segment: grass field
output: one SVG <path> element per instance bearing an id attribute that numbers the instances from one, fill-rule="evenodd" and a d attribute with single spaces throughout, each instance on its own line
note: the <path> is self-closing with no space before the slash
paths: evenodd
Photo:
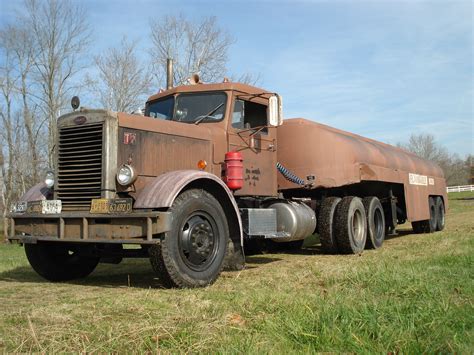
<path id="1" fill-rule="evenodd" d="M 361 256 L 330 256 L 321 254 L 318 244 L 308 246 L 297 254 L 271 254 L 249 257 L 246 269 L 240 272 L 224 272 L 215 284 L 205 289 L 191 290 L 163 289 L 151 270 L 147 260 L 128 260 L 119 265 L 102 265 L 87 279 L 72 283 L 54 284 L 43 281 L 29 267 L 21 247 L 13 245 L 0 245 L 0 352 L 67 352 L 71 351 L 100 352 L 155 351 L 204 352 L 305 352 L 309 351 L 362 352 L 447 352 L 474 353 L 474 194 L 453 193 L 451 199 L 446 231 L 433 234 L 413 235 L 408 226 L 402 226 L 400 236 L 388 239 L 381 250 L 364 252 Z"/>

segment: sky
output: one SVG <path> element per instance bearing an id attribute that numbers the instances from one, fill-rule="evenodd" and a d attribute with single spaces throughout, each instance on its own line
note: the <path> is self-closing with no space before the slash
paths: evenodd
<path id="1" fill-rule="evenodd" d="M 463 156 L 474 153 L 474 110 L 473 1 L 422 1 L 382 0 L 376 1 L 338 0 L 326 1 L 306 0 L 266 1 L 222 0 L 218 1 L 104 0 L 73 0 L 85 6 L 93 29 L 94 41 L 88 55 L 92 56 L 111 46 L 118 45 L 123 36 L 138 42 L 144 56 L 150 36 L 149 21 L 159 21 L 165 15 L 182 15 L 195 20 L 208 16 L 216 16 L 220 27 L 232 35 L 235 41 L 229 51 L 228 74 L 252 73 L 260 77 L 259 86 L 283 96 L 285 118 L 302 117 L 392 144 L 406 142 L 411 134 L 429 133 L 451 152 Z M 20 0 L 0 0 L 0 22 L 5 23 L 14 18 L 14 12 L 22 9 Z"/>

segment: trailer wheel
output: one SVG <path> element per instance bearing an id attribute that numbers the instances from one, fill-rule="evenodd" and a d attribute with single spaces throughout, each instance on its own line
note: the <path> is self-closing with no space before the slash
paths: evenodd
<path id="1" fill-rule="evenodd" d="M 348 197 L 344 197 L 338 205 L 335 214 L 335 228 L 337 244 L 340 252 L 347 254 L 357 254 L 362 252 L 365 247 L 367 236 L 367 221 L 364 206 L 360 198 L 350 196 Z"/>
<path id="2" fill-rule="evenodd" d="M 62 244 L 56 243 L 40 243 L 36 244 L 25 244 L 25 252 L 28 260 L 33 269 L 41 276 L 46 279 L 53 282 L 67 281 L 86 277 L 94 271 L 99 261 L 99 257 L 93 256 L 88 252 L 92 246 L 88 246 L 66 243 Z"/>
<path id="3" fill-rule="evenodd" d="M 385 220 L 384 213 L 382 205 L 377 197 L 367 197 L 362 200 L 365 210 L 367 218 L 367 232 L 366 249 L 376 249 L 381 247 L 384 241 L 385 237 Z"/>
<path id="4" fill-rule="evenodd" d="M 154 270 L 167 287 L 202 287 L 213 283 L 219 275 L 222 269 L 229 236 L 229 231 L 224 211 L 218 201 L 210 194 L 204 190 L 192 189 L 184 192 L 177 197 L 170 209 L 173 215 L 172 228 L 170 232 L 166 232 L 158 245 L 151 247 L 149 251 L 151 264 Z"/>
<path id="5" fill-rule="evenodd" d="M 437 222 L 436 230 L 438 231 L 442 231 L 444 229 L 445 225 L 445 210 L 444 203 L 441 197 L 438 196 L 436 199 Z"/>
<path id="6" fill-rule="evenodd" d="M 334 254 L 338 252 L 337 242 L 334 230 L 334 216 L 337 205 L 341 202 L 341 198 L 337 197 L 328 197 L 323 200 L 319 213 L 318 219 L 319 231 L 319 237 L 321 244 L 322 249 L 325 253 Z"/>

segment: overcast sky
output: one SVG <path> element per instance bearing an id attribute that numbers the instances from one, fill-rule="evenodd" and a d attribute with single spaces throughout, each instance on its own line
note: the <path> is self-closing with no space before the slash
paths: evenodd
<path id="1" fill-rule="evenodd" d="M 149 35 L 149 21 L 159 21 L 164 14 L 181 14 L 196 19 L 215 14 L 221 27 L 225 29 L 236 39 L 230 51 L 229 74 L 256 73 L 260 75 L 260 86 L 283 95 L 285 117 L 304 117 L 392 144 L 407 140 L 411 133 L 431 133 L 452 152 L 463 154 L 474 153 L 473 110 L 473 1 L 310 1 L 235 1 L 85 0 L 75 0 L 84 4 L 94 28 L 95 42 L 90 52 L 91 56 L 110 46 L 117 45 L 125 34 L 128 39 L 139 41 L 141 48 L 146 48 Z M 0 0 L 0 21 L 8 21 L 13 18 L 13 10 L 20 7 L 21 1 Z"/>

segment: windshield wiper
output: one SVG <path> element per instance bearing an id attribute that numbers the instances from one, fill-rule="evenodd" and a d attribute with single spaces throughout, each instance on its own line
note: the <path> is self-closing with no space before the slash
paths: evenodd
<path id="1" fill-rule="evenodd" d="M 206 118 L 211 116 L 219 109 L 224 105 L 224 103 L 220 103 L 218 106 L 213 109 L 208 113 L 206 115 L 198 116 L 196 121 L 194 123 L 197 125 L 201 122 Z"/>

